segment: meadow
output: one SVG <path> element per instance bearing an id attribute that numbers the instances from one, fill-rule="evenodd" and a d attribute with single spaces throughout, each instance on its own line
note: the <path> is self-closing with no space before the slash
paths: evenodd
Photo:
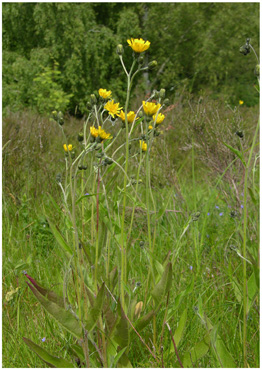
<path id="1" fill-rule="evenodd" d="M 91 317 L 95 320 L 90 326 L 89 367 L 247 367 L 259 367 L 259 194 L 259 158 L 257 140 L 253 145 L 253 155 L 248 160 L 257 125 L 258 107 L 249 108 L 242 104 L 234 107 L 221 99 L 213 100 L 207 93 L 197 98 L 189 94 L 181 95 L 166 107 L 165 118 L 151 152 L 150 198 L 147 199 L 146 153 L 136 149 L 137 143 L 129 148 L 129 164 L 130 176 L 127 180 L 128 193 L 123 191 L 124 173 L 115 163 L 108 165 L 109 174 L 101 185 L 98 198 L 95 172 L 92 165 L 101 159 L 94 156 L 83 163 L 89 168 L 85 171 L 78 171 L 77 186 L 76 227 L 81 230 L 80 262 L 83 266 L 84 298 L 79 302 L 75 290 L 77 286 L 74 262 L 65 249 L 73 246 L 74 226 L 68 215 L 60 184 L 64 184 L 67 175 L 65 166 L 71 153 L 63 150 L 65 136 L 78 155 L 81 151 L 78 135 L 82 130 L 85 120 L 64 116 L 64 136 L 57 122 L 28 110 L 7 114 L 3 122 L 3 367 L 56 367 L 85 366 L 86 357 L 79 340 L 59 322 L 58 317 L 43 308 L 26 283 L 28 274 L 42 286 L 50 289 L 60 297 L 67 297 L 73 310 L 79 315 L 79 307 L 88 306 Z M 121 225 L 126 231 L 125 285 L 121 286 Z M 114 137 L 120 132 L 118 139 L 125 143 L 125 131 L 119 118 L 110 129 Z M 91 302 L 98 296 L 105 282 L 106 287 L 102 306 L 95 309 Z M 47 352 L 26 345 L 22 337 L 28 338 Z M 117 157 L 120 164 L 124 166 L 125 145 Z M 124 193 L 126 198 L 124 226 L 121 222 Z M 132 186 L 137 186 L 137 199 L 132 192 Z M 243 318 L 244 305 L 246 305 L 246 328 Z M 46 353 L 56 356 L 63 362 L 56 363 L 54 358 Z M 143 159 L 138 178 L 139 157 Z M 247 284 L 247 297 L 243 288 L 244 280 Z M 125 313 L 118 312 L 120 301 Z M 110 340 L 110 330 L 117 332 Z M 97 216 L 100 228 L 96 235 Z M 96 291 L 95 278 L 100 290 Z M 246 240 L 246 253 L 242 250 Z M 121 288 L 125 294 L 121 299 Z M 46 290 L 44 296 L 49 297 Z"/>

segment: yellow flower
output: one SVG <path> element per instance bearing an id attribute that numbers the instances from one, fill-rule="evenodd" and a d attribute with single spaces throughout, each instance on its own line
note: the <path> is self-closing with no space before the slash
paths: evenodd
<path id="1" fill-rule="evenodd" d="M 156 120 L 156 124 L 158 124 L 162 123 L 165 118 L 165 115 L 161 113 L 158 113 L 157 118 L 156 117 L 156 113 L 154 116 L 153 114 L 153 118 L 154 122 Z"/>
<path id="2" fill-rule="evenodd" d="M 239 105 L 243 105 L 244 103 L 244 101 L 240 100 L 239 101 Z"/>
<path id="3" fill-rule="evenodd" d="M 143 149 L 141 150 L 145 152 L 146 150 L 147 152 L 147 146 L 146 142 L 139 140 L 140 144 L 140 147 Z"/>
<path id="4" fill-rule="evenodd" d="M 98 135 L 98 130 L 93 126 L 90 127 L 90 132 L 92 136 L 96 138 Z"/>
<path id="5" fill-rule="evenodd" d="M 152 125 L 148 125 L 150 126 L 148 127 L 150 130 L 154 128 L 153 127 Z"/>
<path id="6" fill-rule="evenodd" d="M 131 111 L 127 113 L 127 119 L 128 123 L 132 123 L 134 120 L 136 115 L 134 111 Z M 119 116 L 124 123 L 125 121 L 125 114 L 123 110 L 122 109 L 119 115 Z"/>
<path id="7" fill-rule="evenodd" d="M 68 148 L 66 144 L 64 144 L 63 147 L 66 152 L 68 151 L 72 151 L 73 147 L 72 148 L 72 144 L 70 144 L 69 143 Z"/>
<path id="8" fill-rule="evenodd" d="M 143 107 L 145 114 L 151 116 L 157 113 L 157 111 L 161 108 L 161 104 L 156 104 L 152 102 L 147 102 L 143 101 Z"/>
<path id="9" fill-rule="evenodd" d="M 121 103 L 114 103 L 114 100 L 110 100 L 112 101 L 108 101 L 104 107 L 114 119 L 115 114 L 116 115 L 119 116 L 120 113 L 119 113 L 122 108 L 123 107 L 119 107 L 119 104 Z"/>
<path id="10" fill-rule="evenodd" d="M 134 51 L 138 53 L 141 53 L 145 51 L 150 47 L 150 43 L 149 41 L 145 41 L 141 38 L 139 39 L 135 39 L 131 38 L 131 40 L 127 40 L 127 41 L 129 45 L 133 50 Z"/>
<path id="11" fill-rule="evenodd" d="M 111 139 L 111 137 L 112 139 L 111 134 L 105 132 L 101 127 L 100 125 L 98 131 L 97 129 L 99 137 L 103 140 L 102 141 L 106 139 Z"/>
<path id="12" fill-rule="evenodd" d="M 112 92 L 110 91 L 108 91 L 105 89 L 100 88 L 98 92 L 99 92 L 99 94 L 103 99 L 107 99 L 111 97 Z"/>

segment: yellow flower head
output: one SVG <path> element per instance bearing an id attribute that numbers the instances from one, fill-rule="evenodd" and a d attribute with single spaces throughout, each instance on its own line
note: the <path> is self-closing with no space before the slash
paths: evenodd
<path id="1" fill-rule="evenodd" d="M 147 102 L 143 101 L 143 107 L 145 114 L 151 116 L 157 113 L 157 111 L 161 108 L 161 104 L 156 104 L 152 102 Z"/>
<path id="2" fill-rule="evenodd" d="M 66 144 L 65 145 L 64 143 L 63 147 L 66 152 L 71 151 L 72 151 L 73 148 L 71 143 L 70 145 L 69 143 L 68 148 Z"/>
<path id="3" fill-rule="evenodd" d="M 145 41 L 141 38 L 139 39 L 135 39 L 131 38 L 131 40 L 127 40 L 127 41 L 129 45 L 133 50 L 134 51 L 138 53 L 141 53 L 145 51 L 150 47 L 150 43 L 149 41 Z"/>
<path id="4" fill-rule="evenodd" d="M 244 103 L 244 101 L 240 100 L 239 101 L 239 105 L 243 105 Z"/>
<path id="5" fill-rule="evenodd" d="M 153 115 L 153 120 L 155 121 L 156 119 L 156 124 L 158 124 L 162 123 L 165 118 L 165 115 L 161 113 L 158 113 L 158 115 L 154 114 L 156 115 Z"/>
<path id="6" fill-rule="evenodd" d="M 108 91 L 105 89 L 100 88 L 98 92 L 99 92 L 99 94 L 103 99 L 107 99 L 111 97 L 112 92 L 110 91 Z"/>
<path id="7" fill-rule="evenodd" d="M 128 123 L 132 123 L 134 120 L 136 115 L 134 111 L 131 111 L 127 113 L 127 119 Z M 119 116 L 124 123 L 125 121 L 125 114 L 123 110 L 122 109 L 119 115 Z"/>
<path id="8" fill-rule="evenodd" d="M 140 144 L 140 147 L 143 149 L 141 150 L 145 152 L 146 150 L 147 152 L 147 146 L 146 142 L 139 140 Z"/>
<path id="9" fill-rule="evenodd" d="M 119 116 L 120 112 L 120 111 L 122 108 L 123 107 L 119 107 L 119 104 L 121 103 L 114 103 L 114 100 L 109 100 L 111 101 L 108 101 L 104 107 L 114 119 L 116 117 L 114 117 L 115 115 Z"/>
<path id="10" fill-rule="evenodd" d="M 92 136 L 96 138 L 98 135 L 98 130 L 93 126 L 90 127 L 90 132 Z"/>
<path id="11" fill-rule="evenodd" d="M 97 129 L 98 133 L 98 134 L 102 141 L 107 139 L 111 139 L 111 137 L 112 139 L 111 134 L 105 132 L 101 127 L 100 125 L 98 131 Z"/>
<path id="12" fill-rule="evenodd" d="M 148 125 L 150 126 L 148 127 L 150 130 L 154 128 L 153 127 L 152 125 Z"/>

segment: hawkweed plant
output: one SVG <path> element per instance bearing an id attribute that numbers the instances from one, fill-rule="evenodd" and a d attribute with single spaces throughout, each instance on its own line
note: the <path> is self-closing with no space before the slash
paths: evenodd
<path id="1" fill-rule="evenodd" d="M 62 192 L 63 206 L 63 223 L 67 225 L 64 233 L 57 228 L 50 216 L 45 213 L 51 230 L 64 256 L 63 296 L 59 296 L 54 292 L 42 287 L 27 273 L 28 285 L 37 299 L 54 319 L 75 338 L 70 346 L 69 355 L 78 361 L 73 362 L 52 355 L 29 339 L 24 338 L 25 343 L 43 360 L 52 367 L 130 367 L 131 363 L 128 356 L 132 340 L 137 339 L 147 350 L 156 366 L 161 366 L 159 350 L 163 337 L 170 289 L 172 282 L 172 265 L 169 254 L 162 265 L 155 268 L 154 253 L 156 234 L 157 211 L 151 184 L 150 172 L 152 147 L 160 134 L 159 127 L 164 124 L 165 116 L 162 111 L 169 101 L 165 97 L 165 90 L 154 91 L 147 100 L 142 101 L 140 107 L 135 111 L 130 109 L 130 95 L 136 75 L 144 71 L 150 71 L 157 66 L 157 61 L 151 61 L 148 65 L 144 65 L 144 54 L 151 46 L 149 41 L 131 38 L 127 43 L 127 53 L 132 49 L 133 59 L 130 69 L 124 64 L 124 45 L 118 45 L 116 50 L 126 77 L 126 100 L 123 105 L 116 101 L 112 91 L 102 88 L 90 96 L 87 106 L 89 111 L 82 130 L 77 136 L 78 145 L 74 145 L 68 140 L 64 131 L 65 120 L 62 112 L 52 112 L 52 120 L 56 122 L 62 133 L 64 141 L 61 145 L 64 155 L 65 163 L 64 182 L 60 175 L 56 180 Z M 139 283 L 133 287 L 129 258 L 133 228 L 138 204 L 146 212 L 148 244 L 146 250 L 148 261 L 148 274 L 144 278 L 146 288 L 143 299 L 138 302 Z M 166 304 L 165 317 L 162 325 L 161 342 L 157 343 L 156 319 L 162 304 Z M 152 348 L 148 346 L 140 334 L 141 330 L 152 322 L 153 326 Z M 118 199 L 114 200 L 109 192 L 113 182 L 117 183 Z M 141 183 L 145 183 L 145 202 L 139 190 Z M 129 222 L 127 222 L 127 205 L 132 204 Z M 58 211 L 60 208 L 50 194 L 49 196 Z M 141 181 L 140 176 L 143 169 L 146 177 Z"/>

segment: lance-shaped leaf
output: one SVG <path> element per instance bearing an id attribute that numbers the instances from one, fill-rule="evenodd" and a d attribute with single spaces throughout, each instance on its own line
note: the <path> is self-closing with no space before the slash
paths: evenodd
<path id="1" fill-rule="evenodd" d="M 41 359 L 42 360 L 50 366 L 48 367 L 59 368 L 74 368 L 73 364 L 64 359 L 60 358 L 50 355 L 47 351 L 36 344 L 29 339 L 24 337 L 23 339 L 30 349 L 32 349 Z"/>
<path id="2" fill-rule="evenodd" d="M 40 293 L 50 301 L 51 301 L 57 304 L 61 307 L 64 307 L 64 299 L 58 296 L 54 292 L 40 286 L 32 277 L 27 274 L 24 275 L 30 280 L 30 281 L 38 291 Z"/>
<path id="3" fill-rule="evenodd" d="M 218 334 L 218 327 L 216 324 L 212 329 L 210 336 L 211 336 L 211 340 L 213 349 L 216 356 L 222 368 L 235 368 L 236 366 L 232 356 L 231 355 L 228 351 L 222 339 Z"/>
<path id="4" fill-rule="evenodd" d="M 155 311 L 152 310 L 147 314 L 137 320 L 134 325 L 136 330 L 139 331 L 140 331 L 146 327 L 150 322 L 154 315 Z"/>
<path id="5" fill-rule="evenodd" d="M 71 248 L 66 242 L 54 224 L 47 218 L 50 228 L 56 240 L 60 246 L 65 252 L 70 253 L 71 256 L 73 252 Z"/>
<path id="6" fill-rule="evenodd" d="M 185 354 L 183 358 L 182 363 L 185 368 L 192 368 L 196 363 L 199 359 L 206 355 L 206 354 L 209 350 L 210 346 L 210 336 L 208 333 L 203 340 L 195 345 L 190 351 Z"/>
<path id="7" fill-rule="evenodd" d="M 62 326 L 76 337 L 81 339 L 82 330 L 79 321 L 68 311 L 51 301 L 50 301 L 45 297 L 35 288 L 31 285 L 32 284 L 27 283 L 30 288 L 35 296 L 38 300 L 41 303 L 48 313 L 50 313 Z"/>
<path id="8" fill-rule="evenodd" d="M 224 142 L 223 143 L 224 145 L 232 151 L 230 152 L 233 152 L 241 161 L 244 166 L 245 168 L 246 166 L 246 162 L 245 162 L 243 154 L 238 150 L 229 145 Z"/>
<path id="9" fill-rule="evenodd" d="M 95 298 L 93 306 L 90 311 L 88 317 L 86 324 L 86 329 L 89 331 L 91 331 L 94 327 L 95 326 L 97 321 L 101 314 L 103 306 L 105 293 L 105 284 L 103 283 L 98 293 L 96 298 Z"/>
<path id="10" fill-rule="evenodd" d="M 184 331 L 187 318 L 187 307 L 183 312 L 179 321 L 179 323 L 174 335 L 174 340 L 176 344 L 177 348 L 182 337 Z"/>
<path id="11" fill-rule="evenodd" d="M 129 345 L 129 324 L 127 320 L 123 309 L 120 303 L 120 301 L 118 301 L 117 310 L 120 317 L 119 321 L 116 326 L 115 336 L 114 337 L 114 341 L 118 343 L 121 348 L 128 347 Z"/>
<path id="12" fill-rule="evenodd" d="M 165 296 L 170 289 L 171 288 L 172 280 L 172 266 L 171 262 L 169 263 L 168 263 L 161 278 L 159 282 L 154 288 L 151 294 L 156 304 L 157 308 L 158 309 Z"/>

